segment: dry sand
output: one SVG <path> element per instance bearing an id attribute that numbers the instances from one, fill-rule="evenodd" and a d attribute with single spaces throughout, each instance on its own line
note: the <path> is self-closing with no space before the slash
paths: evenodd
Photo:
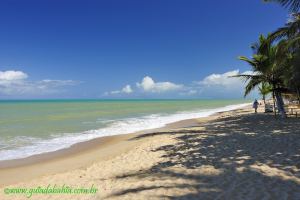
<path id="1" fill-rule="evenodd" d="M 28 188 L 45 187 L 56 184 L 58 186 L 67 185 L 74 188 L 84 187 L 88 188 L 94 185 L 98 190 L 96 194 L 55 194 L 51 195 L 39 194 L 34 194 L 31 199 L 160 199 L 300 199 L 300 119 L 290 118 L 285 120 L 275 119 L 272 115 L 260 113 L 256 114 L 250 113 L 248 108 L 235 111 L 221 113 L 208 118 L 200 119 L 193 123 L 181 122 L 182 129 L 173 125 L 173 130 L 162 130 L 147 134 L 131 134 L 100 141 L 89 143 L 89 148 L 84 148 L 74 152 L 57 153 L 64 156 L 50 156 L 47 161 L 40 158 L 39 162 L 29 163 L 7 163 L 18 167 L 7 166 L 0 169 L 0 199 L 27 199 L 25 195 L 19 194 L 4 195 L 3 188 Z M 35 170 L 43 171 L 35 174 Z M 184 126 L 189 123 L 189 127 Z"/>

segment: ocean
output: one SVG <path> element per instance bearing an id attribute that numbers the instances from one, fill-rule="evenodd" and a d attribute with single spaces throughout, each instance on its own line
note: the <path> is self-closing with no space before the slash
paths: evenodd
<path id="1" fill-rule="evenodd" d="M 2 100 L 0 103 L 0 160 L 8 160 L 27 157 L 33 155 L 57 150 L 69 147 L 73 144 L 100 137 L 114 135 L 130 133 L 144 130 L 162 127 L 169 123 L 192 118 L 205 117 L 220 111 L 226 111 L 242 107 L 250 103 L 246 100 Z"/>

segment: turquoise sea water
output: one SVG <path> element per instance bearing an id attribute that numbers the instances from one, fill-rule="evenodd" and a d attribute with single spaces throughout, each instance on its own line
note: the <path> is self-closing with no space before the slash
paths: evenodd
<path id="1" fill-rule="evenodd" d="M 169 123 L 181 120 L 186 119 L 210 115 L 218 111 L 233 109 L 242 106 L 250 101 L 240 100 L 29 100 L 23 101 L 0 101 L 0 160 L 15 159 L 68 147 L 75 143 L 88 140 L 93 138 L 111 135 L 129 133 L 142 130 L 161 127 Z"/>

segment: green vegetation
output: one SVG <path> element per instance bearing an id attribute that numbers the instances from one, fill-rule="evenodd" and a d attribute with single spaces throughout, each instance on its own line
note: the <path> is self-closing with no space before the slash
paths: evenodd
<path id="1" fill-rule="evenodd" d="M 272 86 L 265 82 L 264 81 L 261 85 L 261 86 L 258 87 L 260 95 L 263 97 L 264 104 L 266 104 L 265 99 L 266 101 L 266 95 L 268 95 L 271 91 L 272 93 Z"/>
<path id="2" fill-rule="evenodd" d="M 264 0 L 264 2 L 275 2 L 280 4 L 284 7 L 288 8 L 291 12 L 297 12 L 299 10 L 300 6 L 300 1 L 298 0 Z"/>
<path id="3" fill-rule="evenodd" d="M 248 63 L 252 67 L 253 73 L 251 74 L 242 74 L 235 76 L 243 79 L 247 82 L 245 89 L 245 96 L 249 94 L 254 88 L 258 87 L 261 94 L 265 102 L 265 96 L 269 93 L 273 93 L 273 100 L 275 97 L 278 110 L 281 116 L 284 118 L 286 117 L 282 95 L 288 94 L 300 100 L 300 13 L 298 13 L 300 6 L 300 0 L 265 0 L 265 2 L 276 2 L 288 8 L 292 13 L 291 18 L 287 24 L 266 36 L 260 35 L 258 42 L 252 45 L 253 55 L 250 59 L 240 55 L 239 59 Z"/>

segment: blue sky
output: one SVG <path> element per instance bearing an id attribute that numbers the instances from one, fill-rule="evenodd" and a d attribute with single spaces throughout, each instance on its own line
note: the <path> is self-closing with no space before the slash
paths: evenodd
<path id="1" fill-rule="evenodd" d="M 52 0 L 32 1 L 2 0 L 0 6 L 0 98 L 4 99 L 11 98 L 237 98 L 242 96 L 242 83 L 238 81 L 227 80 L 225 76 L 238 72 L 242 73 L 251 69 L 246 64 L 236 59 L 240 55 L 251 56 L 250 44 L 257 40 L 258 36 L 275 30 L 286 22 L 289 13 L 277 4 L 267 4 L 259 0 L 230 0 L 222 1 L 200 0 L 88 0 L 80 1 Z"/>

